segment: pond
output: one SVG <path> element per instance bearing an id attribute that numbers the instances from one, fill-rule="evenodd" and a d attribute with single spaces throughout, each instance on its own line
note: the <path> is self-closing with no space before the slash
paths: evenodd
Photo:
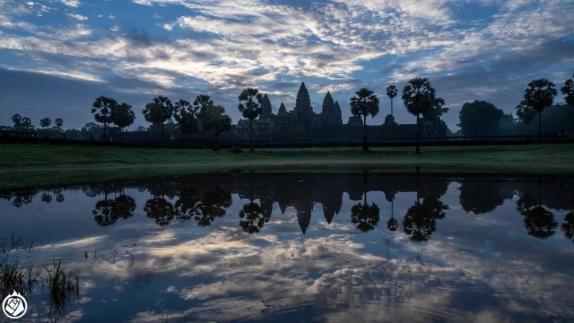
<path id="1" fill-rule="evenodd" d="M 28 299 L 27 319 L 89 322 L 118 321 L 148 322 L 167 321 L 318 321 L 341 322 L 374 321 L 573 321 L 574 317 L 574 177 L 557 176 L 458 175 L 361 173 L 229 173 L 167 177 L 0 192 L 0 252 L 4 267 L 15 266 L 24 276 L 15 284 Z M 53 284 L 55 272 L 64 274 L 59 283 Z"/>

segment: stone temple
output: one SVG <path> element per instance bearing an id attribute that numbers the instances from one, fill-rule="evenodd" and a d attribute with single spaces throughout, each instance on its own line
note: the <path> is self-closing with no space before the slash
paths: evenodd
<path id="1" fill-rule="evenodd" d="M 293 142 L 331 142 L 335 143 L 358 142 L 362 139 L 362 119 L 357 116 L 349 116 L 347 123 L 343 123 L 342 112 L 338 101 L 334 99 L 330 92 L 325 95 L 320 112 L 315 112 L 311 104 L 309 93 L 304 83 L 301 83 L 297 96 L 294 109 L 288 110 L 285 104 L 281 103 L 276 113 L 273 113 L 273 107 L 268 95 L 264 96 L 262 104 L 262 112 L 259 118 L 254 121 L 254 141 Z M 368 136 L 370 141 L 398 140 L 416 138 L 416 124 L 400 124 L 396 123 L 393 116 L 389 114 L 382 125 L 368 125 Z M 432 121 L 421 119 L 421 136 L 426 137 L 443 137 L 447 135 L 448 129 L 438 126 Z M 249 137 L 249 120 L 240 120 L 233 130 L 234 139 L 247 141 Z"/>

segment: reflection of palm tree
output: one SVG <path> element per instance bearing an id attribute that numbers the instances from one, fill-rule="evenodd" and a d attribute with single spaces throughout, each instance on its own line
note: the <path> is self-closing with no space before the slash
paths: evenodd
<path id="1" fill-rule="evenodd" d="M 104 199 L 97 202 L 93 211 L 94 219 L 100 226 L 106 226 L 114 224 L 120 218 L 126 219 L 132 216 L 136 205 L 135 200 L 131 197 L 123 194 L 112 200 L 108 199 L 108 194 L 105 192 Z"/>
<path id="2" fill-rule="evenodd" d="M 112 207 L 113 201 L 107 199 L 107 193 L 105 199 L 97 202 L 93 211 L 94 219 L 99 225 L 104 226 L 110 225 L 115 223 L 116 219 L 113 219 L 111 215 L 112 211 Z"/>
<path id="3" fill-rule="evenodd" d="M 564 222 L 561 227 L 564 234 L 566 238 L 573 241 L 574 243 L 574 212 L 571 212 L 565 216 L 565 218 Z"/>
<path id="4" fill-rule="evenodd" d="M 116 198 L 113 202 L 112 207 L 112 215 L 116 218 L 121 218 L 126 219 L 132 216 L 136 206 L 135 200 L 131 197 L 127 195 L 123 194 Z"/>
<path id="5" fill-rule="evenodd" d="M 554 219 L 554 215 L 541 204 L 541 196 L 542 188 L 541 179 L 539 176 L 538 183 L 538 199 L 537 204 L 535 198 L 530 195 L 523 195 L 517 202 L 517 209 L 524 217 L 524 223 L 529 235 L 542 239 L 545 239 L 553 235 L 558 224 Z"/>
<path id="6" fill-rule="evenodd" d="M 200 212 L 199 206 L 201 198 L 199 192 L 193 188 L 184 186 L 181 190 L 175 203 L 175 211 L 177 219 L 182 220 L 189 220 L 197 216 Z"/>
<path id="7" fill-rule="evenodd" d="M 269 221 L 269 217 L 266 217 L 263 208 L 252 200 L 250 202 L 244 205 L 242 209 L 239 214 L 240 219 L 240 225 L 246 233 L 252 234 L 257 233 L 262 229 L 263 225 Z"/>
<path id="8" fill-rule="evenodd" d="M 398 227 L 398 222 L 394 217 L 394 196 L 393 199 L 391 201 L 391 217 L 388 221 L 387 223 L 387 227 L 389 231 L 396 231 Z"/>
<path id="9" fill-rule="evenodd" d="M 24 192 L 22 193 L 18 193 L 16 194 L 14 200 L 13 198 L 12 204 L 16 207 L 21 207 L 25 204 L 30 204 L 32 201 L 34 194 L 35 193 L 28 193 Z"/>
<path id="10" fill-rule="evenodd" d="M 198 206 L 198 212 L 196 212 L 194 217 L 198 224 L 199 225 L 209 225 L 213 222 L 216 217 L 221 217 L 225 215 L 227 209 L 231 204 L 231 198 L 230 194 L 217 188 L 215 189 L 217 190 L 209 192 L 205 192 L 202 197 L 201 201 Z"/>
<path id="11" fill-rule="evenodd" d="M 352 223 L 357 225 L 357 228 L 363 232 L 367 232 L 375 228 L 380 218 L 379 213 L 379 208 L 374 202 L 370 205 L 368 205 L 367 200 L 367 194 L 366 190 L 363 194 L 363 202 L 356 204 L 352 207 L 351 212 Z"/>
<path id="12" fill-rule="evenodd" d="M 404 220 L 403 225 L 405 233 L 410 236 L 410 239 L 415 242 L 421 242 L 428 241 L 431 237 L 434 231 L 436 231 L 436 220 L 444 218 L 445 214 L 444 210 L 448 209 L 448 206 L 436 198 L 432 197 L 424 198 L 422 204 L 417 200 L 413 206 L 407 210 Z"/>
<path id="13" fill-rule="evenodd" d="M 547 238 L 551 236 L 555 233 L 555 229 L 558 224 L 554 220 L 553 214 L 542 206 L 540 205 L 534 206 L 536 207 L 526 209 L 521 212 L 524 217 L 524 225 L 528 231 L 529 235 L 539 238 L 543 239 Z"/>
<path id="14" fill-rule="evenodd" d="M 64 196 L 61 191 L 60 191 L 56 192 L 56 194 L 55 201 L 59 203 L 65 202 L 63 201 L 65 200 Z"/>
<path id="15" fill-rule="evenodd" d="M 46 192 L 41 195 L 41 201 L 45 203 L 51 203 L 52 199 L 53 199 L 51 194 Z"/>
<path id="16" fill-rule="evenodd" d="M 162 197 L 154 197 L 146 202 L 144 209 L 144 211 L 148 217 L 153 218 L 158 225 L 163 226 L 169 224 L 173 218 L 175 214 L 175 210 L 173 205 L 166 199 Z"/>

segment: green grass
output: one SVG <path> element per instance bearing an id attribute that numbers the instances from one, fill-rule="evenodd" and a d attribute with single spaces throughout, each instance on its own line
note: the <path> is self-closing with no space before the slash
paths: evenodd
<path id="1" fill-rule="evenodd" d="M 255 152 L 232 153 L 227 150 L 216 151 L 208 150 L 133 148 L 0 144 L 0 188 L 60 184 L 149 176 L 234 170 L 275 171 L 295 170 L 300 171 L 348 171 L 366 169 L 384 171 L 411 171 L 416 167 L 435 172 L 481 172 L 574 174 L 574 144 L 506 146 L 454 147 L 423 147 L 422 155 L 415 155 L 412 147 L 378 148 L 365 153 L 356 148 L 259 149 Z"/>

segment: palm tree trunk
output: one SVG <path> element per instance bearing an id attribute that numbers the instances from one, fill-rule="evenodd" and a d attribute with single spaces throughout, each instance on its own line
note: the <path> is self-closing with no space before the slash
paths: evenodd
<path id="1" fill-rule="evenodd" d="M 416 190 L 417 190 L 416 194 L 417 204 L 419 203 L 420 199 L 420 168 L 418 167 L 416 167 Z"/>
<path id="2" fill-rule="evenodd" d="M 419 114 L 417 114 L 417 118 L 416 125 L 417 129 L 416 144 L 416 154 L 420 154 L 420 119 Z"/>
<path id="3" fill-rule="evenodd" d="M 538 143 L 541 143 L 542 135 L 542 111 L 539 111 L 538 120 Z"/>
<path id="4" fill-rule="evenodd" d="M 215 149 L 216 151 L 219 150 L 219 133 L 216 129 L 215 134 Z"/>
<path id="5" fill-rule="evenodd" d="M 391 98 L 391 116 L 395 117 L 394 116 L 393 107 L 393 98 Z"/>
<path id="6" fill-rule="evenodd" d="M 252 136 L 253 136 L 253 119 L 249 119 L 250 131 L 249 137 L 250 147 L 250 151 L 254 151 Z"/>
<path id="7" fill-rule="evenodd" d="M 366 115 L 364 115 L 363 120 L 363 151 L 368 151 L 367 140 L 367 136 L 366 119 Z"/>

